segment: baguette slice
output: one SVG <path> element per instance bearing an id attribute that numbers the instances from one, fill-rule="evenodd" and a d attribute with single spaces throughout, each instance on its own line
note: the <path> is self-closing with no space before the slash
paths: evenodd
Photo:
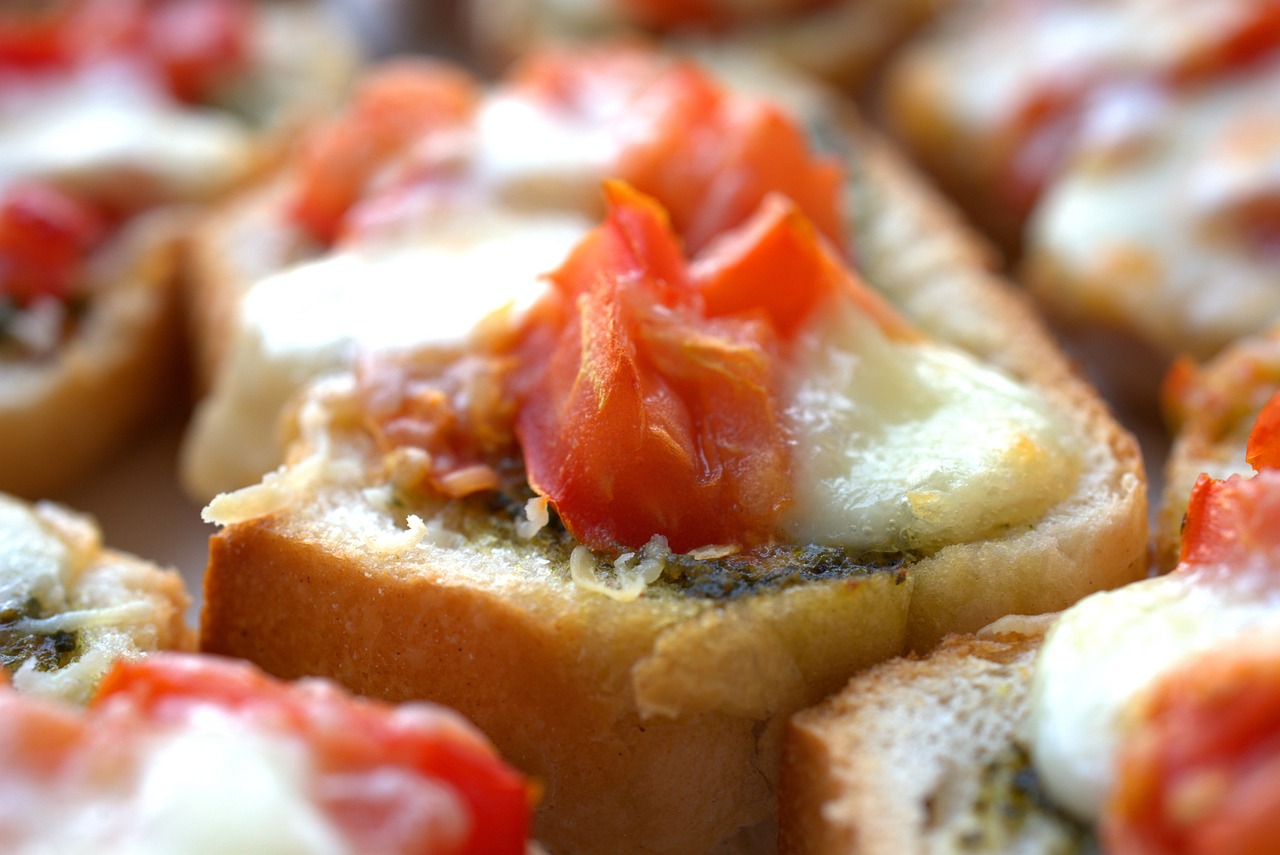
<path id="1" fill-rule="evenodd" d="M 310 3 L 272 2 L 253 5 L 246 22 L 245 56 L 232 75 L 194 105 L 171 96 L 147 64 L 115 56 L 116 44 L 97 45 L 107 56 L 67 57 L 64 67 L 6 73 L 0 107 L 0 169 L 5 187 L 28 180 L 67 192 L 119 225 L 86 261 L 70 300 L 55 307 L 48 300 L 32 309 L 22 301 L 0 296 L 0 489 L 31 498 L 52 495 L 70 486 L 160 415 L 188 404 L 180 257 L 193 206 L 209 202 L 266 167 L 298 121 L 338 98 L 358 59 L 353 45 Z M 83 10 L 78 7 L 65 13 L 72 27 Z"/>
<path id="2" fill-rule="evenodd" d="M 99 528 L 91 518 L 49 501 L 30 504 L 0 493 L 0 657 L 17 690 L 79 703 L 86 703 L 109 668 L 120 658 L 134 658 L 159 650 L 191 650 L 195 644 L 195 634 L 185 621 L 190 600 L 179 573 L 103 545 Z"/>
<path id="3" fill-rule="evenodd" d="M 982 541 L 953 543 L 909 565 L 807 567 L 799 551 L 754 574 L 728 570 L 711 559 L 667 558 L 690 571 L 692 582 L 660 581 L 624 600 L 572 579 L 611 574 L 554 526 L 525 537 L 519 508 L 398 495 L 388 488 L 389 470 L 412 459 L 385 458 L 361 426 L 350 375 L 341 374 L 314 387 L 298 409 L 299 436 L 286 466 L 257 485 L 214 501 L 206 515 L 225 526 L 211 541 L 201 633 L 203 649 L 250 659 L 280 677 L 325 674 L 362 693 L 393 700 L 428 698 L 455 707 L 490 735 L 506 758 L 545 784 L 536 835 L 556 852 L 700 852 L 722 845 L 749 849 L 773 817 L 781 736 L 787 716 L 834 691 L 859 669 L 907 649 L 928 649 L 948 632 L 974 630 L 1005 614 L 1058 610 L 1086 593 L 1140 577 L 1145 568 L 1146 484 L 1137 448 L 1055 347 L 1026 300 L 988 271 L 986 249 L 961 229 L 955 217 L 867 129 L 852 119 L 821 129 L 847 159 L 849 225 L 862 275 L 928 335 L 973 354 L 1036 389 L 1071 433 L 1082 469 L 1069 494 L 1032 523 Z"/>
<path id="4" fill-rule="evenodd" d="M 861 673 L 836 695 L 792 717 L 784 748 L 779 799 L 779 852 L 821 855 L 921 855 L 925 853 L 1034 853 L 1072 851 L 1083 835 L 1082 829 L 1036 800 L 1034 789 L 1025 783 L 1026 755 L 1018 740 L 1028 709 L 1028 698 L 1036 655 L 1052 616 L 1006 618 L 972 635 L 951 636 L 925 658 L 898 658 Z"/>
<path id="5" fill-rule="evenodd" d="M 32 499 L 66 488 L 140 431 L 145 424 L 180 406 L 184 397 L 180 298 L 177 290 L 178 226 L 185 216 L 173 211 L 136 220 L 94 258 L 99 287 L 95 288 L 73 334 L 45 357 L 0 360 L 0 489 Z"/>

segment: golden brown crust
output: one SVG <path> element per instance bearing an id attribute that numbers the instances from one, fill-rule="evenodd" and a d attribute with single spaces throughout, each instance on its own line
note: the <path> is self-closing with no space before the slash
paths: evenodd
<path id="1" fill-rule="evenodd" d="M 1079 441 L 1084 471 L 1074 493 L 1041 519 L 987 542 L 954 544 L 899 571 L 852 580 L 828 579 L 722 601 L 677 595 L 664 588 L 627 604 L 581 589 L 570 581 L 565 563 L 513 538 L 440 545 L 373 504 L 368 475 L 381 461 L 357 431 L 340 423 L 295 447 L 289 474 L 258 490 L 269 504 L 230 523 L 212 540 L 201 643 L 207 650 L 249 658 L 281 677 L 322 672 L 366 693 L 398 700 L 420 696 L 454 706 L 485 730 L 508 758 L 546 783 L 537 836 L 564 851 L 703 852 L 740 827 L 770 820 L 783 723 L 788 715 L 833 691 L 858 669 L 907 649 L 928 649 L 949 632 L 975 630 L 1005 613 L 1056 611 L 1089 592 L 1139 578 L 1146 567 L 1146 481 L 1136 446 L 1055 347 L 1025 298 L 989 272 L 990 254 L 880 141 L 855 122 L 848 125 L 853 243 L 864 275 L 929 334 L 975 353 L 1039 388 Z"/>
<path id="2" fill-rule="evenodd" d="M 940 802 L 955 798 L 954 793 L 975 794 L 981 769 L 1010 747 L 1024 711 L 1033 663 L 1047 621 L 1024 622 L 1015 632 L 950 637 L 925 659 L 903 658 L 883 663 L 854 678 L 842 691 L 793 717 L 786 733 L 779 797 L 779 852 L 815 855 L 905 855 L 927 851 L 924 837 L 947 822 Z"/>
<path id="3" fill-rule="evenodd" d="M 417 564 L 412 557 L 362 557 L 360 543 L 323 543 L 297 535 L 287 521 L 269 517 L 230 527 L 212 539 L 202 624 L 202 649 L 247 658 L 281 677 L 325 674 L 362 693 L 393 700 L 424 698 L 451 705 L 482 728 L 507 759 L 545 785 L 535 835 L 558 852 L 708 852 L 721 838 L 770 818 L 782 722 L 788 714 L 819 699 L 851 673 L 902 647 L 905 587 L 889 575 L 799 588 L 725 604 L 641 600 L 627 605 L 578 589 L 562 576 L 528 583 L 504 579 L 504 555 L 493 558 L 489 580 L 466 580 L 446 562 Z M 689 709 L 659 711 L 680 697 Z"/>
<path id="4" fill-rule="evenodd" d="M 886 70 L 878 96 L 877 110 L 891 134 L 974 224 L 997 245 L 1007 260 L 1019 258 L 1026 216 L 994 192 L 1001 166 L 999 147 L 990 139 L 964 124 L 949 108 L 948 79 L 955 71 L 949 67 L 945 54 L 935 46 L 938 36 L 917 39 L 893 59 Z"/>
<path id="5" fill-rule="evenodd" d="M 940 552 L 928 573 L 916 574 L 909 642 L 913 649 L 925 650 L 950 632 L 971 632 L 1006 614 L 1033 614 L 1060 610 L 1085 594 L 1141 578 L 1146 567 L 1146 477 L 1137 443 L 1111 416 L 1104 403 L 1057 347 L 1027 296 L 989 270 L 990 251 L 964 228 L 955 212 L 938 201 L 887 146 L 862 130 L 854 130 L 863 152 L 854 162 L 855 243 L 864 275 L 931 335 L 964 348 L 1045 390 L 1057 409 L 1068 416 L 1082 442 L 1087 470 L 1074 496 L 1030 531 L 1013 533 L 1000 541 L 956 545 Z"/>
<path id="6" fill-rule="evenodd" d="M 86 317 L 71 339 L 48 362 L 6 364 L 0 394 L 0 490 L 33 499 L 52 494 L 99 465 L 151 419 L 185 404 L 182 338 L 175 273 L 177 232 L 183 215 L 159 213 L 130 225 L 109 251 L 120 257 L 110 281 L 91 299 Z"/>

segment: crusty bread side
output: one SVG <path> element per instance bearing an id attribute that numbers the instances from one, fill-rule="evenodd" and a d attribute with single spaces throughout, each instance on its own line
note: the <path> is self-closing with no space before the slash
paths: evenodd
<path id="1" fill-rule="evenodd" d="M 182 254 L 185 324 L 192 354 L 192 374 L 197 398 L 208 392 L 229 344 L 240 299 L 257 280 L 281 269 L 303 254 L 299 232 L 282 222 L 285 185 L 272 174 L 204 212 L 187 235 Z"/>
<path id="2" fill-rule="evenodd" d="M 681 594 L 676 585 L 658 582 L 641 598 L 623 603 L 573 583 L 565 550 L 548 532 L 526 541 L 488 510 L 458 529 L 442 530 L 432 521 L 436 512 L 460 513 L 422 498 L 414 520 L 387 503 L 385 461 L 359 426 L 341 379 L 322 383 L 300 409 L 301 437 L 284 472 L 212 506 L 212 516 L 226 526 L 211 541 L 201 641 L 206 650 L 249 658 L 277 675 L 329 674 L 357 691 L 389 699 L 430 698 L 457 708 L 489 734 L 507 758 L 545 783 L 537 834 L 557 852 L 699 852 L 773 817 L 781 733 L 788 714 L 819 701 L 861 668 L 909 648 L 927 649 L 949 632 L 974 630 L 1007 613 L 1056 611 L 1089 592 L 1139 578 L 1146 567 L 1146 482 L 1135 445 L 1061 355 L 1024 298 L 989 272 L 987 251 L 964 232 L 957 219 L 867 130 L 853 121 L 830 132 L 847 134 L 853 243 L 863 274 L 928 333 L 978 354 L 1041 390 L 1078 442 L 1084 470 L 1072 494 L 1040 519 L 986 542 L 954 544 L 909 565 L 751 590 L 725 599 Z"/>
<path id="3" fill-rule="evenodd" d="M 1026 712 L 1033 663 L 1049 619 L 1006 621 L 975 635 L 951 636 L 926 658 L 902 658 L 883 663 L 855 677 L 842 691 L 793 717 L 786 734 L 779 797 L 779 852 L 812 855 L 922 855 L 929 852 L 988 851 L 972 811 L 983 789 L 983 771 L 1009 751 Z M 991 847 L 994 851 L 1017 851 L 1011 840 Z"/>
<path id="4" fill-rule="evenodd" d="M 182 339 L 176 280 L 176 240 L 184 215 L 169 211 L 140 218 L 119 234 L 96 262 L 107 270 L 74 334 L 47 360 L 5 363 L 0 370 L 0 489 L 32 499 L 52 494 L 101 464 L 149 420 L 184 403 Z"/>
<path id="5" fill-rule="evenodd" d="M 1006 614 L 1034 614 L 1060 610 L 1092 590 L 1114 587 L 1141 577 L 1146 567 L 1147 509 L 1145 472 L 1136 442 L 1112 417 L 1105 404 L 1060 351 L 1027 296 L 991 271 L 989 249 L 971 236 L 954 210 L 944 205 L 883 141 L 864 129 L 852 129 L 847 138 L 859 140 L 859 154 L 850 158 L 854 175 L 848 186 L 855 250 L 863 276 L 932 336 L 972 352 L 1042 390 L 1080 438 L 1085 470 L 1072 495 L 1033 526 L 985 543 L 957 544 L 932 557 L 929 571 L 916 573 L 908 641 L 911 649 L 926 650 L 950 632 L 972 632 Z"/>
<path id="6" fill-rule="evenodd" d="M 959 8 L 943 17 L 895 56 L 886 68 L 876 101 L 877 112 L 892 136 L 964 212 L 982 233 L 990 237 L 1006 259 L 1012 261 L 1019 257 L 1027 212 L 1017 210 L 995 193 L 1002 152 L 976 128 L 966 125 L 950 103 L 950 77 L 954 72 L 943 49 L 949 32 L 967 13 Z"/>

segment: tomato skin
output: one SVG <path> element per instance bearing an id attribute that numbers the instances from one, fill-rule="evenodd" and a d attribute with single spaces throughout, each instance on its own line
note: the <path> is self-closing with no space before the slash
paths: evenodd
<path id="1" fill-rule="evenodd" d="M 396 707 L 350 696 L 327 681 L 280 682 L 244 662 L 206 655 L 156 654 L 142 660 L 119 662 L 102 682 L 90 708 L 103 718 L 132 720 L 143 729 L 179 724 L 213 711 L 301 738 L 311 748 L 320 774 L 356 773 L 377 766 L 394 767 L 447 783 L 466 805 L 471 818 L 469 833 L 458 853 L 470 855 L 489 853 L 517 855 L 524 852 L 529 831 L 530 788 L 523 776 L 506 766 L 479 733 L 459 719 L 409 705 Z M 338 822 L 359 819 L 359 809 L 353 813 L 340 801 L 324 805 Z M 347 824 L 345 831 L 359 841 L 362 829 Z"/>
<path id="2" fill-rule="evenodd" d="M 163 0 L 146 17 L 144 51 L 151 62 L 161 70 L 172 93 L 182 101 L 198 103 L 211 97 L 218 85 L 242 71 L 249 58 L 249 38 L 253 24 L 253 12 L 247 0 Z"/>
<path id="3" fill-rule="evenodd" d="M 1249 436 L 1246 448 L 1246 461 L 1257 471 L 1280 468 L 1280 393 L 1276 393 L 1262 408 Z"/>
<path id="4" fill-rule="evenodd" d="M 832 244 L 843 251 L 846 237 L 840 199 L 842 170 L 835 160 L 811 154 L 802 130 L 776 106 L 762 100 L 736 95 L 690 62 L 673 62 L 646 51 L 612 47 L 572 53 L 544 52 L 529 59 L 513 74 L 512 87 L 541 103 L 550 113 L 571 116 L 583 125 L 613 129 L 623 145 L 610 175 L 657 199 L 668 212 L 688 251 L 697 252 L 716 236 L 747 221 L 771 192 L 789 196 Z"/>
<path id="5" fill-rule="evenodd" d="M 1118 784 L 1103 817 L 1102 830 L 1106 851 L 1120 855 L 1258 855 L 1280 851 L 1280 825 L 1274 821 L 1280 809 L 1280 645 L 1272 637 L 1245 646 L 1214 649 L 1163 677 L 1144 700 L 1136 731 L 1130 734 L 1117 759 Z"/>
<path id="6" fill-rule="evenodd" d="M 524 451 L 530 484 L 552 502 L 578 541 L 604 553 L 639 548 L 655 535 L 663 535 L 677 552 L 707 545 L 760 541 L 770 536 L 777 511 L 789 494 L 785 442 L 775 413 L 772 353 L 777 344 L 777 333 L 760 318 L 705 318 L 668 220 L 656 202 L 617 182 L 609 186 L 610 211 L 605 224 L 590 234 L 552 279 L 557 293 L 534 310 L 528 333 L 518 349 L 516 429 Z"/>
<path id="7" fill-rule="evenodd" d="M 345 217 L 381 170 L 414 142 L 434 130 L 445 131 L 468 119 L 479 97 L 475 82 L 463 72 L 441 63 L 404 60 L 385 65 L 363 82 L 346 111 L 308 136 L 302 145 L 294 195 L 288 212 L 294 221 L 322 243 L 332 243 L 342 235 Z"/>
<path id="8" fill-rule="evenodd" d="M 44 296 L 65 301 L 72 295 L 84 258 L 106 235 L 108 226 L 104 218 L 88 205 L 51 185 L 35 182 L 19 182 L 8 187 L 0 197 L 0 295 L 22 305 Z"/>

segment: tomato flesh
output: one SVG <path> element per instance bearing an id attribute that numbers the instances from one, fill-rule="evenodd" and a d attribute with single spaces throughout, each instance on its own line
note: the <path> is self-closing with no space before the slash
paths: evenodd
<path id="1" fill-rule="evenodd" d="M 283 684 L 245 663 L 208 656 L 161 653 L 140 660 L 119 662 L 106 676 L 88 710 L 81 714 L 0 688 L 0 740 L 18 751 L 7 760 L 4 772 L 20 781 L 50 780 L 65 768 L 73 779 L 63 786 L 92 786 L 83 776 L 86 768 L 121 777 L 158 734 L 207 727 L 212 721 L 231 722 L 278 740 L 303 745 L 316 776 L 306 790 L 352 843 L 354 851 L 441 852 L 440 848 L 422 849 L 423 841 L 391 829 L 370 828 L 367 820 L 384 815 L 413 822 L 413 804 L 396 804 L 396 799 L 412 798 L 417 781 L 444 782 L 470 814 L 469 827 L 461 844 L 444 851 L 470 854 L 524 853 L 529 829 L 530 788 L 524 778 L 503 763 L 480 734 L 456 716 L 420 706 L 397 707 L 354 698 L 326 681 Z M 385 769 L 382 777 L 361 777 Z M 402 783 L 396 788 L 386 786 L 391 779 Z M 130 786 L 126 780 L 108 786 Z"/>
<path id="2" fill-rule="evenodd" d="M 434 132 L 447 132 L 465 121 L 474 109 L 477 98 L 475 83 L 465 74 L 442 64 L 404 61 L 383 67 L 364 82 L 346 111 L 309 136 L 302 148 L 295 193 L 289 210 L 293 219 L 320 242 L 331 243 L 341 235 L 348 212 L 367 192 L 374 178 L 415 142 Z"/>
<path id="3" fill-rule="evenodd" d="M 547 52 L 529 59 L 513 76 L 513 88 L 539 101 L 551 113 L 571 116 L 587 125 L 616 128 L 622 145 L 611 175 L 656 198 L 665 207 L 690 252 L 696 252 L 717 235 L 748 220 L 770 192 L 789 196 L 835 247 L 844 247 L 845 229 L 840 204 L 841 169 L 834 160 L 811 154 L 802 130 L 775 106 L 766 101 L 735 95 L 691 63 L 671 62 L 648 52 L 616 48 L 571 54 Z"/>
<path id="4" fill-rule="evenodd" d="M 91 206 L 50 185 L 36 182 L 19 182 L 8 187 L 0 197 L 0 297 L 6 298 L 21 306 L 43 297 L 65 301 L 72 296 L 85 258 L 106 235 L 108 224 Z"/>
<path id="5" fill-rule="evenodd" d="M 1280 809 L 1280 650 L 1273 638 L 1266 643 L 1219 650 L 1201 656 L 1163 678 L 1148 696 L 1136 731 L 1129 736 L 1118 758 L 1119 782 L 1102 822 L 1106 850 L 1121 855 L 1260 855 L 1280 851 L 1280 825 L 1274 821 Z"/>
<path id="6" fill-rule="evenodd" d="M 706 545 L 756 545 L 775 537 L 778 515 L 791 498 L 787 436 L 779 416 L 779 351 L 818 307 L 835 298 L 875 302 L 844 268 L 792 203 L 777 196 L 737 233 L 724 236 L 690 266 L 668 218 L 656 201 L 617 181 L 608 185 L 609 216 L 550 278 L 556 291 L 534 309 L 516 356 L 516 426 L 532 487 L 548 498 L 577 540 L 604 554 L 638 548 L 659 534 L 679 553 Z"/>

